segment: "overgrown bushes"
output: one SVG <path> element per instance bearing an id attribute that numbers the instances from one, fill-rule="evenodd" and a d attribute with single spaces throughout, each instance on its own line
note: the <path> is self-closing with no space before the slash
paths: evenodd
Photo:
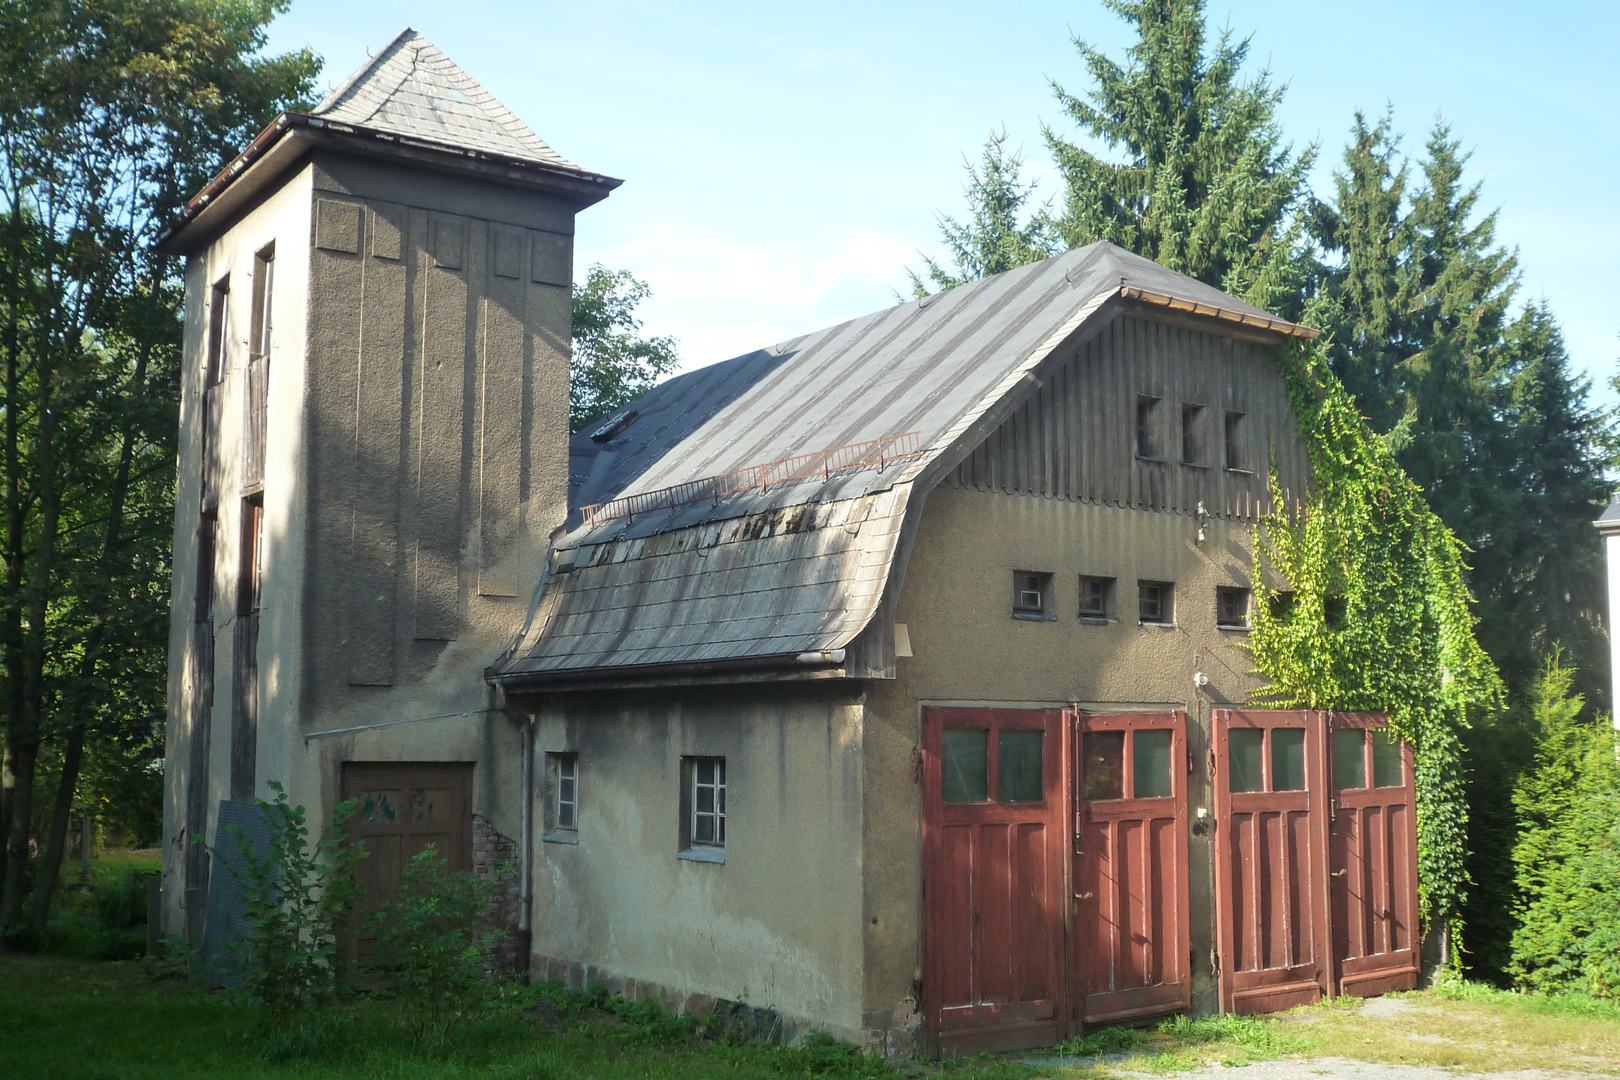
<path id="1" fill-rule="evenodd" d="M 1584 698 L 1572 691 L 1574 673 L 1556 654 L 1547 661 L 1535 685 L 1527 719 L 1537 742 L 1534 760 L 1515 785 L 1512 800 L 1519 816 L 1519 834 L 1512 853 L 1521 900 L 1512 941 L 1511 973 L 1520 986 L 1543 991 L 1578 991 L 1605 998 L 1620 997 L 1620 768 L 1615 731 L 1604 719 L 1583 715 Z"/>

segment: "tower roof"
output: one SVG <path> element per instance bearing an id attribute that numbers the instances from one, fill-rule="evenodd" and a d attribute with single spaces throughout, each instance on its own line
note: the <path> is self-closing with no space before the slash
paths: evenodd
<path id="1" fill-rule="evenodd" d="M 328 145 L 344 152 L 401 159 L 432 168 L 474 172 L 504 182 L 536 183 L 571 198 L 580 210 L 607 196 L 621 181 L 583 168 L 560 155 L 440 49 L 414 28 L 406 28 L 310 112 L 285 111 L 200 191 L 156 237 L 160 249 L 183 254 L 190 250 L 315 145 Z"/>
<path id="2" fill-rule="evenodd" d="M 309 115 L 376 132 L 495 154 L 555 168 L 587 172 L 555 151 L 488 91 L 417 30 L 408 27 L 313 109 Z"/>

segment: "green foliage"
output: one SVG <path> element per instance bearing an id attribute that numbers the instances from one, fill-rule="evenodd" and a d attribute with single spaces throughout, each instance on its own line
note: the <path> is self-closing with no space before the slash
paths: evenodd
<path id="1" fill-rule="evenodd" d="M 965 164 L 969 178 L 964 190 L 971 217 L 964 223 L 944 214 L 937 215 L 942 237 L 955 263 L 948 271 L 936 259 L 925 257 L 925 276 L 908 270 L 914 296 L 927 296 L 931 288 L 942 290 L 1022 266 L 1050 256 L 1058 249 L 1058 238 L 1048 215 L 1043 211 L 1020 223 L 1034 188 L 1021 180 L 1022 151 L 1007 152 L 1005 128 L 987 138 L 979 165 Z"/>
<path id="2" fill-rule="evenodd" d="M 1258 601 L 1249 646 L 1257 668 L 1268 681 L 1257 699 L 1283 707 L 1383 711 L 1415 751 L 1420 892 L 1425 920 L 1454 920 L 1465 893 L 1466 822 L 1460 740 L 1472 717 L 1500 708 L 1504 693 L 1495 669 L 1475 638 L 1461 545 L 1427 505 L 1421 492 L 1369 428 L 1350 396 L 1328 368 L 1326 347 L 1301 345 L 1273 351 L 1309 453 L 1313 485 L 1302 513 L 1289 508 L 1273 473 L 1273 509 L 1257 530 L 1253 588 Z M 1272 604 L 1279 577 L 1294 590 L 1292 604 Z"/>
<path id="3" fill-rule="evenodd" d="M 1620 997 L 1620 777 L 1615 733 L 1611 725 L 1582 716 L 1584 699 L 1573 690 L 1573 673 L 1556 653 L 1544 665 L 1532 698 L 1530 723 L 1537 737 L 1534 764 L 1521 775 L 1512 792 L 1522 831 L 1512 853 L 1523 900 L 1512 942 L 1512 973 L 1522 986 L 1541 991 L 1577 990 L 1599 997 Z"/>
<path id="4" fill-rule="evenodd" d="M 407 862 L 393 897 L 379 907 L 372 919 L 377 941 L 377 971 L 392 981 L 416 1012 L 418 1040 L 442 1046 L 452 1028 L 476 1012 L 491 995 L 494 983 L 487 967 L 502 933 L 492 930 L 480 931 L 479 925 L 485 918 L 496 886 L 474 873 L 451 871 L 447 860 L 431 845 Z"/>
<path id="5" fill-rule="evenodd" d="M 1521 705 L 1478 718 L 1463 736 L 1466 799 L 1469 810 L 1467 871 L 1470 884 L 1460 914 L 1467 931 L 1465 949 L 1460 955 L 1463 970 L 1471 977 L 1503 987 L 1511 983 L 1512 938 L 1522 903 L 1512 854 L 1519 835 L 1519 819 L 1512 797 L 1521 773 L 1534 762 L 1535 737 L 1525 718 L 1525 708 Z"/>
<path id="6" fill-rule="evenodd" d="M 1203 0 L 1103 0 L 1106 7 L 1138 31 L 1122 65 L 1080 38 L 1074 40 L 1093 85 L 1083 99 L 1053 83 L 1060 105 L 1085 135 L 1098 140 L 1125 160 L 1106 160 L 1046 128 L 1046 141 L 1067 187 L 1057 229 L 1069 248 L 1104 239 L 1271 310 L 1289 313 L 1296 306 L 1303 268 L 1297 205 L 1315 154 L 1314 146 L 1295 156 L 1274 118 L 1284 90 L 1271 85 L 1268 71 L 1247 82 L 1239 76 L 1249 48 L 1225 30 L 1207 51 Z"/>
<path id="7" fill-rule="evenodd" d="M 39 929 L 49 917 L 66 809 L 54 816 L 37 875 L 28 870 L 29 818 L 53 799 L 62 808 L 94 802 L 108 818 L 149 836 L 155 831 L 162 751 L 182 305 L 179 264 L 153 246 L 158 231 L 194 191 L 283 108 L 305 100 L 320 62 L 308 51 L 262 57 L 266 26 L 287 0 L 13 0 L 0 10 L 0 298 L 0 562 L 0 667 L 9 797 L 0 803 L 7 858 L 0 866 L 0 922 L 11 923 L 23 907 L 25 883 L 34 881 L 32 924 Z M 49 793 L 34 782 L 42 760 L 57 789 Z"/>
<path id="8" fill-rule="evenodd" d="M 1134 1028 L 1104 1027 L 1082 1036 L 1075 1037 L 1053 1047 L 1054 1053 L 1060 1055 L 1089 1057 L 1107 1054 L 1124 1053 L 1140 1050 L 1148 1046 L 1148 1041 L 1142 1032 Z"/>
<path id="9" fill-rule="evenodd" d="M 231 870 L 244 890 L 251 935 L 235 945 L 232 963 L 247 985 L 250 997 L 264 1006 L 272 1025 L 287 1029 L 302 1015 L 330 1001 L 339 990 L 339 935 L 361 889 L 351 871 L 366 854 L 363 848 L 348 845 L 344 825 L 356 810 L 358 799 L 339 803 L 319 839 L 312 843 L 303 805 L 290 805 L 284 786 L 272 780 L 275 801 L 255 800 L 269 825 L 269 850 L 261 856 L 239 826 L 231 829 L 242 862 Z"/>
<path id="10" fill-rule="evenodd" d="M 650 287 L 625 270 L 610 271 L 598 264 L 590 266 L 584 284 L 575 283 L 573 290 L 573 354 L 570 366 L 570 430 L 577 432 L 650 389 L 661 378 L 680 365 L 674 337 L 640 337 L 642 323 L 634 311 L 651 293 Z"/>
<path id="11" fill-rule="evenodd" d="M 1445 124 L 1433 128 L 1416 171 L 1401 155 L 1390 114 L 1373 124 L 1357 113 L 1331 204 L 1314 204 L 1310 228 L 1324 256 L 1314 273 L 1307 319 L 1326 332 L 1330 366 L 1438 515 L 1471 551 L 1469 581 L 1477 601 L 1479 639 L 1515 695 L 1527 692 L 1541 658 L 1561 644 L 1580 668 L 1600 668 L 1605 651 L 1597 609 L 1603 591 L 1598 543 L 1590 523 L 1603 499 L 1601 448 L 1605 418 L 1585 404 L 1589 382 L 1575 376 L 1558 326 L 1544 303 L 1512 313 L 1518 287 L 1516 257 L 1495 241 L 1496 213 L 1480 213 L 1480 186 L 1462 180 L 1468 158 Z M 1594 673 L 1581 687 L 1600 704 L 1608 690 Z"/>

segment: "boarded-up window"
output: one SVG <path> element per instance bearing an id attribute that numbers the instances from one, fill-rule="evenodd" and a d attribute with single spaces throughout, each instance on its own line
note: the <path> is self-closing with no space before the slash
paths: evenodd
<path id="1" fill-rule="evenodd" d="M 1162 461 L 1164 457 L 1159 430 L 1159 411 L 1160 399 L 1147 396 L 1138 396 L 1136 406 L 1136 457 Z"/>
<path id="2" fill-rule="evenodd" d="M 1225 466 L 1228 470 L 1243 471 L 1249 470 L 1243 443 L 1245 413 L 1233 411 L 1226 411 L 1224 423 L 1224 448 Z"/>
<path id="3" fill-rule="evenodd" d="M 1181 422 L 1181 463 L 1198 465 L 1207 464 L 1206 453 L 1206 439 L 1204 431 L 1204 417 L 1205 409 L 1203 405 L 1192 403 L 1183 403 Z"/>

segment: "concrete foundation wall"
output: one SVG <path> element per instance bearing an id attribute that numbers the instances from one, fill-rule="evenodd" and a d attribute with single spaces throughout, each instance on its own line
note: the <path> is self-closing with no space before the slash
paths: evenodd
<path id="1" fill-rule="evenodd" d="M 660 987 L 660 992 L 745 1002 L 844 1037 L 862 1040 L 862 724 L 858 690 L 779 686 L 774 688 L 674 690 L 622 698 L 558 699 L 541 706 L 536 732 L 538 823 L 547 820 L 546 753 L 575 753 L 580 767 L 577 843 L 537 842 L 533 938 L 536 970 L 545 974 L 553 960 Z M 727 825 L 723 864 L 680 859 L 681 756 L 726 758 Z"/>

